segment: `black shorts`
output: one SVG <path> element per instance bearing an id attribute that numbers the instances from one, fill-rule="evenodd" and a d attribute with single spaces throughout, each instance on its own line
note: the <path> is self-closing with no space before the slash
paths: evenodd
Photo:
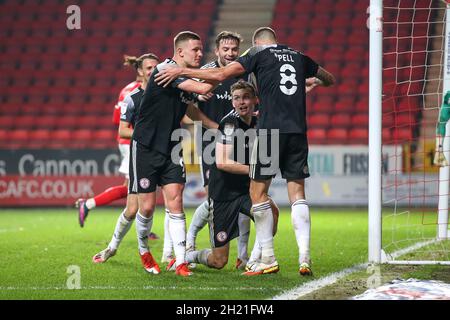
<path id="1" fill-rule="evenodd" d="M 273 178 L 279 169 L 283 178 L 289 181 L 305 179 L 310 176 L 308 164 L 308 143 L 306 134 L 277 134 L 279 135 L 258 136 L 252 151 L 250 170 L 250 178 L 254 180 L 267 180 Z M 278 142 L 278 148 L 272 144 Z"/>
<path id="2" fill-rule="evenodd" d="M 159 152 L 155 151 L 132 139 L 132 147 L 130 155 L 130 174 L 134 176 L 132 185 L 130 180 L 131 191 L 137 193 L 150 193 L 156 191 L 157 186 L 162 186 L 173 183 L 178 183 L 183 184 L 186 182 L 185 175 L 186 177 L 184 163 L 182 158 L 177 159 L 177 163 L 174 163 L 170 157 Z"/>
<path id="3" fill-rule="evenodd" d="M 128 194 L 137 194 L 137 187 L 133 188 L 135 179 L 134 175 L 133 160 L 132 162 L 133 156 L 133 152 L 132 143 L 130 143 L 129 148 L 130 148 L 129 153 L 129 173 L 128 190 Z"/>
<path id="4" fill-rule="evenodd" d="M 210 239 L 212 248 L 222 247 L 223 246 L 233 239 L 239 236 L 239 227 L 238 223 L 239 213 L 243 213 L 253 219 L 250 212 L 251 212 L 252 203 L 249 194 L 244 194 L 230 201 L 216 201 L 209 197 L 209 204 L 211 219 L 209 224 L 210 230 Z"/>
<path id="5" fill-rule="evenodd" d="M 207 164 L 200 158 L 201 171 L 203 184 L 203 187 L 205 187 L 209 185 L 209 180 L 211 168 L 211 165 Z"/>

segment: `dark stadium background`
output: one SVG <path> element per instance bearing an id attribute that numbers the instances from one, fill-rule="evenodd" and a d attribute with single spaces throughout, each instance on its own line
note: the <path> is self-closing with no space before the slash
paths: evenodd
<path id="1" fill-rule="evenodd" d="M 204 64 L 213 58 L 214 38 L 217 33 L 226 29 L 239 32 L 244 36 L 241 52 L 251 46 L 251 34 L 259 26 L 271 26 L 276 30 L 279 41 L 307 54 L 335 75 L 338 84 L 329 88 L 318 88 L 308 95 L 308 137 L 311 145 L 368 145 L 368 32 L 367 25 L 369 1 L 343 0 L 260 0 L 245 1 L 229 0 L 218 1 L 202 0 L 103 0 L 81 1 L 39 0 L 0 1 L 0 179 L 0 206 L 61 205 L 72 205 L 75 198 L 92 196 L 109 186 L 122 183 L 122 177 L 117 174 L 119 155 L 115 138 L 117 131 L 111 120 L 114 105 L 122 88 L 134 79 L 134 70 L 123 67 L 123 54 L 138 55 L 151 51 L 162 58 L 173 56 L 173 36 L 183 30 L 191 30 L 201 35 L 205 49 Z M 411 108 L 416 98 L 404 97 L 384 103 L 388 111 L 383 117 L 383 143 L 403 143 L 418 136 L 421 123 L 421 107 Z M 73 21 L 72 11 L 66 12 L 71 4 L 80 7 L 80 29 L 68 29 L 68 22 Z M 423 76 L 424 66 L 404 69 L 403 74 Z M 192 193 L 192 198 L 205 196 L 196 189 Z M 426 50 L 426 45 L 418 41 L 415 48 Z M 198 173 L 198 166 L 188 166 L 189 172 Z M 414 55 L 418 66 L 424 56 Z M 410 6 L 413 1 L 402 1 L 402 6 Z M 396 44 L 386 43 L 386 50 L 391 49 Z M 399 18 L 408 21 L 410 12 Z M 368 170 L 364 167 L 357 174 L 366 174 Z M 386 16 L 387 20 L 397 18 Z"/>

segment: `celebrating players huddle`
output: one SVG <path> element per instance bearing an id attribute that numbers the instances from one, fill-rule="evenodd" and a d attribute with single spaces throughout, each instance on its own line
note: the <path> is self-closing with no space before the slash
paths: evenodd
<path id="1" fill-rule="evenodd" d="M 235 33 L 224 31 L 217 36 L 215 53 L 218 59 L 199 69 L 204 47 L 199 36 L 191 31 L 180 32 L 174 39 L 174 57 L 160 63 L 156 56 L 150 54 L 139 57 L 144 76 L 144 83 L 125 97 L 121 112 L 121 120 L 134 125 L 134 129 L 121 125 L 121 136 L 131 137 L 129 168 L 130 173 L 127 206 L 119 218 L 111 241 L 107 248 L 93 257 L 95 263 L 105 262 L 115 254 L 121 241 L 135 219 L 139 251 L 144 270 L 157 275 L 161 270 L 151 253 L 148 244 L 156 202 L 156 187 L 161 187 L 166 211 L 164 246 L 162 262 L 167 264 L 166 270 L 174 270 L 177 275 L 190 276 L 196 263 L 213 268 L 223 268 L 228 262 L 230 240 L 238 237 L 238 257 L 236 268 L 245 270 L 244 275 L 251 276 L 278 272 L 280 268 L 275 255 L 273 242 L 278 220 L 278 208 L 268 194 L 271 181 L 279 169 L 286 180 L 291 209 L 291 215 L 299 250 L 299 274 L 312 275 L 309 249 L 310 233 L 309 209 L 306 201 L 304 179 L 310 176 L 307 162 L 308 148 L 306 125 L 306 93 L 318 85 L 327 86 L 334 84 L 334 77 L 310 58 L 295 50 L 277 43 L 275 33 L 271 28 L 264 27 L 256 30 L 253 36 L 253 46 L 238 58 L 241 37 Z M 180 128 L 185 114 L 193 120 L 201 121 L 205 129 L 216 130 L 214 143 L 215 151 L 210 155 L 206 154 L 208 144 L 203 143 L 201 155 L 202 172 L 208 199 L 197 208 L 187 235 L 183 201 L 183 191 L 186 180 L 182 152 L 178 152 L 180 141 L 174 141 L 172 133 Z M 211 249 L 197 250 L 195 243 L 197 232 L 209 222 Z M 255 245 L 249 258 L 247 249 L 250 227 L 250 220 L 254 220 L 256 233 Z M 251 76 L 255 86 L 244 80 Z M 257 118 L 255 111 L 258 106 Z"/>

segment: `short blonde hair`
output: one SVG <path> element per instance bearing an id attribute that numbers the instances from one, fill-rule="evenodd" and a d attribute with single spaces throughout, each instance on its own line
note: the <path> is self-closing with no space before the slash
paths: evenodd
<path id="1" fill-rule="evenodd" d="M 242 80 L 240 80 L 232 85 L 230 89 L 232 94 L 235 90 L 244 90 L 250 93 L 255 97 L 256 97 L 256 91 L 253 85 L 250 83 L 241 79 Z"/>

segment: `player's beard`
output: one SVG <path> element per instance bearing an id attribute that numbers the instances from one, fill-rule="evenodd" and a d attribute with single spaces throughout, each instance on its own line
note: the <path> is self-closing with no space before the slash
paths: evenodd
<path id="1" fill-rule="evenodd" d="M 232 60 L 227 60 L 223 57 L 221 57 L 220 56 L 219 61 L 222 67 L 224 67 L 233 62 L 237 60 L 236 59 Z"/>

